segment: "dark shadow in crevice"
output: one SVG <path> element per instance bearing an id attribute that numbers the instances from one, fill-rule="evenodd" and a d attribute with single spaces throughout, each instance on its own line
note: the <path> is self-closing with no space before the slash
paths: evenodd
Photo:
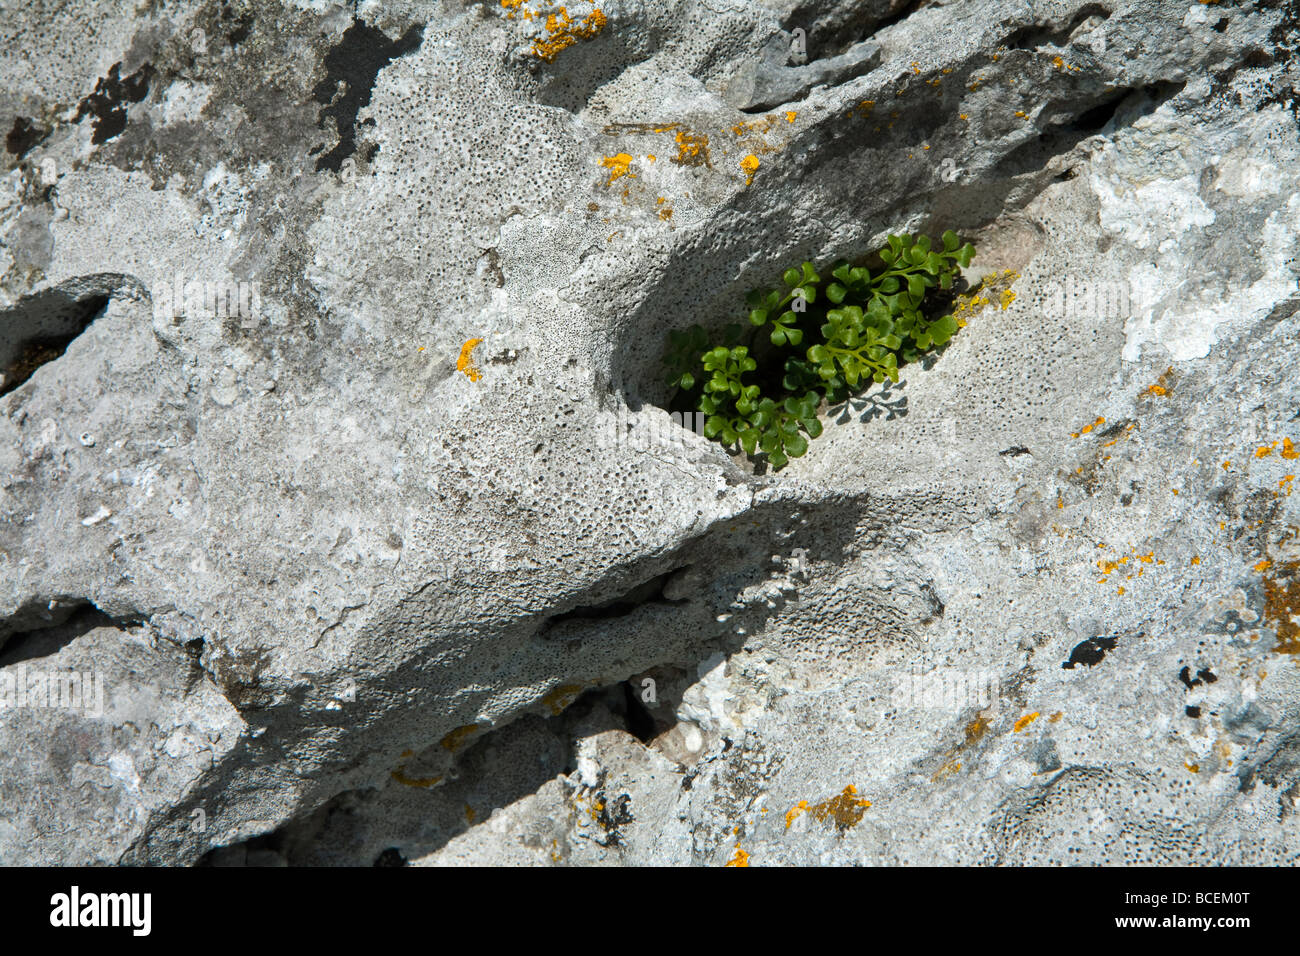
<path id="1" fill-rule="evenodd" d="M 64 605 L 56 611 L 44 611 L 50 615 L 50 623 L 11 633 L 7 639 L 0 637 L 0 668 L 57 654 L 75 640 L 92 630 L 103 627 L 118 627 L 121 623 L 100 610 L 87 600 Z M 30 613 L 19 612 L 21 616 L 30 617 Z"/>
<path id="2" fill-rule="evenodd" d="M 1076 11 L 1066 23 L 1059 25 L 1037 23 L 1019 28 L 1005 38 L 1001 45 L 1010 50 L 1027 50 L 1032 51 L 1043 46 L 1062 47 L 1069 43 L 1078 29 L 1087 21 L 1093 18 L 1099 18 L 1103 21 L 1110 18 L 1112 11 L 1100 3 L 1090 3 Z"/>
<path id="3" fill-rule="evenodd" d="M 1051 159 L 1069 151 L 1088 137 L 1099 134 L 1110 124 L 1126 126 L 1153 112 L 1184 89 L 1186 83 L 1162 81 L 1137 88 L 1124 88 L 1111 92 L 1070 119 L 1054 123 L 1043 129 L 1035 139 L 1022 144 L 1004 156 L 989 172 L 995 178 L 1008 178 L 1042 170 Z"/>
<path id="4" fill-rule="evenodd" d="M 801 0 L 782 21 L 783 30 L 792 31 L 796 28 L 808 28 L 809 62 L 841 55 L 863 40 L 871 39 L 906 19 L 924 6 L 925 0 L 894 0 L 890 3 L 878 2 L 861 3 L 852 7 L 850 14 L 837 22 L 817 22 L 817 16 L 826 6 L 824 0 Z"/>
<path id="5" fill-rule="evenodd" d="M 77 296 L 59 289 L 51 289 L 23 299 L 11 309 L 0 312 L 0 397 L 23 385 L 41 366 L 62 356 L 70 343 L 86 330 L 106 309 L 111 298 L 108 294 L 94 293 Z"/>
<path id="6" fill-rule="evenodd" d="M 203 865 L 394 865 L 435 853 L 497 811 L 531 795 L 577 767 L 576 742 L 607 731 L 623 731 L 642 741 L 653 740 L 674 726 L 681 695 L 698 678 L 701 664 L 717 655 L 732 656 L 791 601 L 797 601 L 803 569 L 777 597 L 736 605 L 736 599 L 773 574 L 773 553 L 782 555 L 788 572 L 795 554 L 799 565 L 850 560 L 851 543 L 868 527 L 882 539 L 896 523 L 935 505 L 934 501 L 909 502 L 888 511 L 842 500 L 804 505 L 791 515 L 789 501 L 768 502 L 735 519 L 719 523 L 672 554 L 645 560 L 638 569 L 618 571 L 619 578 L 656 567 L 674 569 L 645 580 L 634 591 L 673 574 L 669 593 L 692 596 L 676 603 L 652 598 L 638 608 L 594 619 L 585 627 L 573 617 L 568 641 L 550 643 L 555 674 L 565 674 L 595 645 L 628 649 L 628 658 L 613 665 L 610 683 L 587 687 L 568 705 L 550 703 L 551 713 L 523 712 L 473 738 L 457 756 L 452 771 L 426 783 L 421 775 L 406 781 L 392 771 L 380 774 L 366 787 L 334 793 L 275 831 L 240 844 L 208 850 Z M 392 707 L 364 729 L 382 739 L 430 740 L 429 714 Z M 369 701 L 409 694 L 412 687 L 428 677 L 426 661 L 410 659 L 364 690 Z M 678 643 L 645 655 L 646 630 L 685 635 Z M 535 627 L 525 617 L 515 624 L 516 637 L 495 636 L 495 642 L 523 648 L 523 633 Z M 618 598 L 589 606 L 601 611 L 622 611 L 630 591 Z M 617 592 L 622 585 L 611 580 L 586 590 L 589 594 Z M 869 643 L 896 641 L 896 634 L 882 632 L 863 637 Z M 398 769 L 419 767 L 420 756 L 407 751 Z M 345 771 L 363 758 L 351 754 L 338 765 Z M 194 807 L 184 803 L 170 811 L 183 819 Z M 450 714 L 443 708 L 436 717 L 440 733 Z M 448 698 L 469 696 L 449 685 Z M 435 753 L 447 744 L 437 741 L 426 746 Z M 409 621 L 409 608 L 395 615 Z M 539 848 L 551 847 L 549 833 Z M 653 679 L 653 694 L 642 678 Z"/>
<path id="7" fill-rule="evenodd" d="M 565 624 L 579 625 L 586 622 L 607 620 L 627 616 L 649 605 L 677 606 L 685 602 L 666 599 L 664 595 L 664 587 L 670 579 L 685 568 L 677 567 L 656 575 L 616 598 L 594 604 L 578 605 L 567 611 L 549 616 L 538 631 L 538 637 L 548 638 L 553 630 Z"/>

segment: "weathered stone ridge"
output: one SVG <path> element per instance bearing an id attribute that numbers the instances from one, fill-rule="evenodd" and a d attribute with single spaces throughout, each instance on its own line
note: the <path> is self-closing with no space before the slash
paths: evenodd
<path id="1" fill-rule="evenodd" d="M 0 197 L 0 863 L 644 864 L 1059 863 L 1295 864 L 1300 856 L 1300 548 L 1296 499 L 1300 196 L 1299 8 L 1293 0 L 919 3 L 896 0 L 587 0 L 562 6 L 535 0 L 231 0 L 128 7 L 71 1 L 13 7 L 0 24 L 0 121 L 6 134 Z M 672 421 L 660 363 L 668 330 L 741 320 L 744 294 L 793 263 L 869 253 L 892 232 L 950 229 L 977 246 L 963 328 L 942 354 L 822 415 L 826 433 L 777 474 Z"/>

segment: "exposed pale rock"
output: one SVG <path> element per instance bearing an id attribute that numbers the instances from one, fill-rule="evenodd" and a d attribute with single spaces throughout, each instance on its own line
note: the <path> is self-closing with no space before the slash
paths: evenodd
<path id="1" fill-rule="evenodd" d="M 14 8 L 0 27 L 0 121 L 9 129 L 0 213 L 0 678 L 28 671 L 102 674 L 106 707 L 0 708 L 0 863 L 303 863 L 1296 863 L 1300 748 L 1295 511 L 1297 244 L 1300 221 L 1294 2 L 1205 5 L 1166 1 L 950 4 L 610 0 L 605 4 L 367 2 L 250 2 L 172 4 L 139 16 L 104 3 Z M 942 356 L 826 415 L 826 434 L 784 472 L 767 474 L 670 420 L 659 365 L 667 329 L 735 320 L 744 293 L 792 262 L 870 251 L 890 232 L 951 229 L 972 240 L 994 292 Z M 808 63 L 786 57 L 796 27 L 807 34 Z"/>

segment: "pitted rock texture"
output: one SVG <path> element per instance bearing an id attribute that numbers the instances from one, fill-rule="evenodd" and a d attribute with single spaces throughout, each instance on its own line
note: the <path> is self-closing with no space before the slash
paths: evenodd
<path id="1" fill-rule="evenodd" d="M 894 0 L 649 2 L 231 0 L 129 10 L 68 0 L 9 9 L 0 28 L 0 120 L 6 127 L 0 246 L 0 863 L 298 864 L 1292 863 L 1300 856 L 1300 546 L 1292 488 L 1298 461 L 1299 8 L 1291 0 L 919 3 Z M 822 415 L 827 431 L 791 467 L 774 474 L 673 423 L 659 366 L 668 329 L 737 320 L 744 294 L 793 262 L 869 253 L 891 232 L 949 229 L 974 242 L 982 295 L 946 352 Z M 42 707 L 73 674 L 104 697 Z"/>

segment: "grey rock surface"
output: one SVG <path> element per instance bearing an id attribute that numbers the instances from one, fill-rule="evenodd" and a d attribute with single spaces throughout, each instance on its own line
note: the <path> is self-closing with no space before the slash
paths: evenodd
<path id="1" fill-rule="evenodd" d="M 0 24 L 0 120 L 6 127 L 0 233 L 0 863 L 285 864 L 1290 863 L 1300 858 L 1300 516 L 1291 493 L 1298 460 L 1299 9 L 1294 1 L 930 2 L 685 0 L 360 2 L 243 0 L 143 7 L 7 3 Z M 775 475 L 672 423 L 659 367 L 666 330 L 735 320 L 744 293 L 792 262 L 869 252 L 890 232 L 951 229 L 975 242 L 987 292 L 945 354 L 825 415 L 826 435 Z M 807 64 L 784 57 L 797 28 L 807 37 Z"/>

